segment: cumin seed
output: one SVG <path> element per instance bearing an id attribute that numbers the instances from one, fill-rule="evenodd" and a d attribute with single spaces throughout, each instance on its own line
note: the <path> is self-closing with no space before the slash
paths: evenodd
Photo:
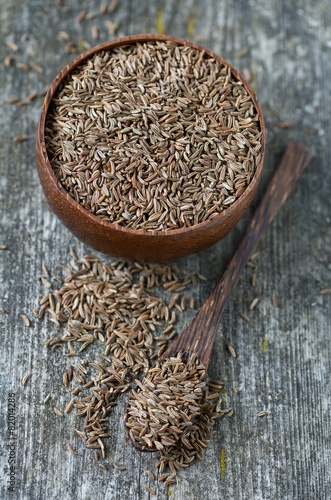
<path id="1" fill-rule="evenodd" d="M 257 416 L 258 417 L 262 417 L 267 415 L 268 413 L 268 411 L 262 411 L 258 413 Z"/>
<path id="2" fill-rule="evenodd" d="M 67 448 L 71 454 L 72 453 L 74 455 L 78 454 L 77 453 L 73 448 L 71 444 L 69 443 L 67 443 Z"/>
<path id="3" fill-rule="evenodd" d="M 31 323 L 29 319 L 26 315 L 21 315 L 22 318 L 25 325 L 25 326 L 30 327 Z"/>
<path id="4" fill-rule="evenodd" d="M 53 408 L 54 412 L 57 416 L 64 417 L 64 414 L 56 407 Z"/>
<path id="5" fill-rule="evenodd" d="M 27 382 L 31 375 L 31 372 L 27 372 L 29 373 L 26 373 L 22 379 L 22 385 L 25 386 Z"/>
<path id="6" fill-rule="evenodd" d="M 235 350 L 231 344 L 227 344 L 229 345 L 227 346 L 230 353 L 233 358 L 236 358 L 236 354 Z"/>

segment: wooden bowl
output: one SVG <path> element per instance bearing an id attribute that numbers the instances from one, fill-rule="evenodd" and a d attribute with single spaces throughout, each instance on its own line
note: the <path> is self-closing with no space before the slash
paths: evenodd
<path id="1" fill-rule="evenodd" d="M 213 245 L 226 235 L 237 223 L 246 211 L 257 189 L 261 176 L 263 167 L 265 144 L 265 127 L 261 109 L 253 90 L 241 75 L 228 63 L 210 51 L 188 41 L 170 36 L 154 34 L 145 34 L 125 37 L 101 44 L 88 50 L 76 58 L 63 69 L 52 83 L 48 91 L 43 104 L 38 125 L 35 146 L 37 166 L 42 187 L 50 207 L 68 229 L 80 239 L 95 249 L 108 255 L 133 261 L 152 262 L 170 261 L 199 251 Z M 262 136 L 261 160 L 250 183 L 243 193 L 232 205 L 216 216 L 211 219 L 187 228 L 164 231 L 151 231 L 130 229 L 104 220 L 94 215 L 77 203 L 68 193 L 57 178 L 52 168 L 47 154 L 44 135 L 45 122 L 50 103 L 60 84 L 74 68 L 97 52 L 110 50 L 125 45 L 151 41 L 151 40 L 172 41 L 204 51 L 210 56 L 231 68 L 232 73 L 237 80 L 242 82 L 258 111 Z"/>

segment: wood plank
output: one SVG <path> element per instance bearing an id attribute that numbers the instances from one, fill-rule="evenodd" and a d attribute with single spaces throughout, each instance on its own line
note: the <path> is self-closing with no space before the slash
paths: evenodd
<path id="1" fill-rule="evenodd" d="M 0 50 L 0 80 L 2 111 L 0 115 L 0 243 L 8 247 L 0 252 L 0 304 L 9 314 L 0 313 L 1 351 L 0 357 L 1 433 L 4 444 L 0 456 L 2 475 L 1 498 L 33 499 L 46 498 L 123 499 L 172 498 L 176 500 L 255 499 L 328 499 L 329 433 L 329 383 L 330 295 L 319 293 L 331 284 L 330 176 L 331 136 L 329 113 L 331 107 L 330 6 L 327 2 L 293 0 L 291 5 L 263 0 L 253 2 L 204 0 L 143 2 L 119 1 L 115 12 L 99 17 L 100 1 L 36 0 L 21 2 L 0 0 L 1 41 Z M 81 426 L 81 419 L 72 412 L 63 418 L 56 416 L 52 408 L 65 409 L 69 393 L 60 380 L 68 362 L 61 349 L 47 350 L 43 343 L 62 332 L 53 323 L 34 319 L 31 310 L 46 291 L 36 277 L 44 261 L 52 273 L 57 272 L 56 261 L 69 265 L 68 249 L 72 245 L 79 255 L 91 251 L 70 234 L 47 208 L 40 186 L 34 159 L 34 139 L 42 98 L 37 97 L 27 105 L 8 104 L 7 100 L 17 96 L 22 102 L 30 93 L 45 91 L 56 74 L 76 55 L 65 51 L 66 42 L 57 38 L 59 31 L 66 31 L 79 51 L 114 37 L 143 32 L 154 32 L 158 29 L 172 35 L 190 39 L 216 52 L 249 78 L 262 106 L 267 128 L 266 162 L 261 186 L 247 214 L 227 237 L 210 249 L 179 261 L 184 273 L 194 269 L 208 277 L 193 291 L 197 306 L 203 303 L 229 260 L 289 141 L 294 140 L 310 147 L 315 155 L 311 165 L 260 243 L 256 260 L 256 287 L 250 285 L 252 267 L 246 269 L 225 311 L 216 339 L 209 370 L 209 376 L 225 382 L 224 404 L 235 408 L 234 417 L 218 420 L 203 462 L 196 462 L 179 474 L 178 484 L 167 489 L 149 480 L 144 471 L 155 467 L 150 455 L 137 453 L 125 437 L 122 420 L 126 398 L 122 396 L 109 419 L 110 436 L 105 471 L 100 468 L 74 431 Z M 15 456 L 15 493 L 8 492 L 6 476 L 11 441 Z M 11 393 L 15 394 L 15 437 L 8 435 L 9 399 Z M 17 63 L 29 64 L 32 60 L 44 68 L 45 73 L 17 68 Z M 195 313 L 189 310 L 178 320 L 177 331 L 182 331 Z M 82 9 L 96 14 L 93 19 L 78 22 L 75 17 Z M 105 20 L 119 23 L 114 36 L 109 35 Z M 15 42 L 20 49 L 15 53 L 4 43 L 8 40 Z M 99 40 L 93 40 L 91 28 L 94 24 L 99 30 Z M 232 359 L 226 347 L 230 342 L 238 355 Z M 13 59 L 10 68 L 4 65 L 4 58 L 11 53 Z M 27 142 L 13 142 L 14 136 L 27 135 Z M 32 375 L 24 387 L 20 381 L 29 370 Z M 78 454 L 73 456 L 65 447 L 69 441 Z M 23 325 L 22 313 L 31 319 L 31 327 Z M 155 498 L 144 489 L 146 485 L 157 492 Z M 255 297 L 260 299 L 251 312 L 249 306 Z M 125 471 L 115 470 L 114 463 L 128 467 Z M 245 322 L 240 313 L 248 314 L 251 322 Z M 48 403 L 42 403 L 49 392 L 53 395 Z M 280 123 L 291 123 L 291 128 L 280 128 Z M 271 302 L 274 291 L 278 307 Z M 269 415 L 256 417 L 264 409 Z"/>

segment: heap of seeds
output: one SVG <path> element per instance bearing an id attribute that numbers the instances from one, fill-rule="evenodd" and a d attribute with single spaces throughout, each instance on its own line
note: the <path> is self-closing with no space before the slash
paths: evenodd
<path id="1" fill-rule="evenodd" d="M 185 363 L 180 353 L 176 357 L 172 357 L 156 363 L 154 367 L 150 369 L 142 382 L 135 380 L 138 386 L 137 391 L 132 391 L 127 411 L 128 417 L 126 424 L 131 438 L 134 443 L 143 445 L 161 451 L 166 447 L 175 445 L 181 435 L 191 426 L 194 419 L 200 412 L 199 402 L 203 394 L 203 388 L 207 385 L 204 381 L 206 373 L 205 367 L 199 363 L 194 354 Z"/>
<path id="2" fill-rule="evenodd" d="M 204 381 L 205 369 L 193 355 L 188 361 L 178 356 L 157 364 L 146 376 L 142 383 L 136 378 L 148 370 L 150 360 L 161 355 L 166 348 L 168 340 L 174 336 L 175 310 L 181 312 L 185 307 L 185 288 L 195 286 L 195 273 L 189 273 L 181 280 L 177 264 L 130 264 L 119 261 L 102 263 L 93 255 L 85 255 L 80 260 L 70 248 L 72 259 L 70 268 L 62 267 L 67 275 L 63 281 L 57 276 L 49 276 L 48 269 L 43 265 L 43 274 L 51 281 L 61 282 L 62 287 L 42 297 L 40 311 L 33 311 L 40 319 L 46 312 L 53 323 L 66 326 L 64 336 L 47 341 L 46 345 L 54 348 L 64 343 L 68 344 L 71 363 L 61 377 L 65 388 L 77 383 L 71 390 L 71 398 L 65 409 L 53 408 L 57 417 L 63 417 L 74 409 L 85 420 L 82 429 L 74 429 L 84 441 L 87 448 L 93 450 L 96 460 L 107 457 L 105 439 L 110 437 L 107 421 L 119 395 L 127 391 L 134 379 L 139 388 L 131 396 L 131 416 L 128 423 L 132 437 L 158 449 L 156 467 L 160 470 L 158 480 L 166 486 L 176 481 L 176 472 L 189 465 L 195 458 L 200 459 L 212 433 L 211 428 L 216 417 L 232 415 L 231 408 L 221 411 L 219 394 L 223 384 L 214 380 L 208 384 L 209 392 Z M 89 361 L 85 359 L 74 364 L 72 360 L 96 339 L 105 343 L 105 354 L 99 354 L 100 359 Z M 151 288 L 162 285 L 171 294 L 168 304 L 163 300 L 151 294 Z M 152 416 L 148 427 L 144 421 L 146 409 Z M 69 443 L 68 449 L 71 453 L 77 454 Z M 167 325 L 160 336 L 156 331 Z M 171 471 L 163 473 L 166 467 Z M 82 346 L 76 351 L 77 344 Z M 92 374 L 97 369 L 98 375 Z M 49 401 L 49 394 L 44 401 Z M 217 397 L 217 402 L 210 402 Z M 205 278 L 198 274 L 198 278 Z"/>
<path id="3" fill-rule="evenodd" d="M 171 42 L 155 42 L 135 44 L 96 54 L 76 68 L 65 80 L 52 100 L 45 128 L 45 139 L 49 159 L 56 175 L 69 194 L 82 206 L 100 218 L 129 228 L 145 230 L 170 230 L 195 225 L 215 216 L 235 202 L 249 184 L 260 160 L 262 135 L 257 111 L 252 100 L 242 83 L 236 79 L 229 68 L 200 50 Z"/>
<path id="4" fill-rule="evenodd" d="M 63 383 L 66 387 L 73 379 L 80 385 L 72 390 L 72 394 L 75 398 L 68 405 L 68 412 L 74 407 L 78 409 L 78 414 L 85 417 L 84 433 L 79 434 L 86 440 L 88 447 L 99 448 L 104 456 L 104 445 L 101 439 L 108 436 L 104 422 L 104 418 L 114 404 L 117 396 L 127 390 L 132 379 L 147 372 L 151 360 L 162 355 L 168 343 L 176 334 L 174 327 L 177 311 L 184 311 L 186 302 L 185 289 L 195 285 L 197 277 L 203 279 L 204 277 L 193 272 L 189 273 L 181 280 L 178 264 L 129 264 L 122 261 L 103 263 L 95 256 L 88 254 L 79 259 L 71 248 L 71 268 L 63 268 L 67 275 L 63 281 L 58 276 L 52 277 L 63 285 L 57 290 L 47 293 L 40 301 L 40 311 L 34 310 L 36 317 L 41 318 L 47 313 L 50 320 L 58 326 L 65 326 L 65 336 L 47 340 L 46 346 L 54 348 L 65 342 L 70 350 L 66 357 L 76 357 L 97 339 L 105 344 L 104 354 L 98 354 L 102 358 L 90 362 L 86 360 L 85 365 L 78 363 L 75 368 L 69 365 L 68 370 L 62 376 Z M 169 297 L 168 303 L 151 293 L 151 289 L 162 284 Z M 98 371 L 98 376 L 87 380 L 89 367 Z M 83 389 L 90 389 L 90 395 L 83 395 Z M 52 281 L 48 275 L 46 266 L 43 273 Z"/>
<path id="5" fill-rule="evenodd" d="M 59 326 L 66 322 L 66 336 L 48 341 L 50 347 L 67 341 L 71 356 L 79 355 L 71 342 L 75 341 L 81 344 L 79 353 L 97 338 L 106 344 L 104 355 L 112 353 L 118 364 L 129 368 L 133 373 L 144 372 L 148 369 L 149 363 L 148 357 L 152 359 L 161 355 L 165 348 L 165 343 L 175 335 L 173 325 L 176 320 L 176 311 L 184 311 L 186 302 L 185 289 L 196 282 L 196 277 L 204 277 L 193 272 L 187 274 L 183 280 L 179 280 L 179 270 L 177 264 L 157 265 L 136 263 L 129 265 L 122 261 L 116 261 L 109 263 L 101 263 L 96 256 L 88 254 L 79 260 L 71 250 L 73 258 L 71 269 L 65 268 L 67 275 L 61 288 L 45 295 L 40 301 L 41 309 L 34 313 L 40 318 L 47 312 L 53 322 Z M 166 293 L 171 293 L 168 305 L 163 299 L 149 293 L 151 288 L 163 283 Z M 154 335 L 157 329 L 163 326 L 162 335 Z M 155 353 L 154 339 L 159 350 Z"/>

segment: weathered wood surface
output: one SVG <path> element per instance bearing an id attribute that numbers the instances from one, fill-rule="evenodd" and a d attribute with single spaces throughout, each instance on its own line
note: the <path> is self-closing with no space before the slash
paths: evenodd
<path id="1" fill-rule="evenodd" d="M 116 10 L 101 17 L 98 13 L 101 1 L 0 0 L 1 41 L 0 50 L 1 125 L 0 144 L 0 244 L 6 244 L 8 249 L 0 250 L 0 304 L 9 314 L 0 313 L 1 349 L 1 498 L 30 499 L 148 499 L 146 485 L 158 491 L 155 498 L 194 499 L 329 499 L 329 382 L 330 296 L 320 291 L 331 287 L 330 185 L 331 35 L 331 9 L 329 3 L 312 0 L 297 0 L 285 3 L 266 0 L 236 1 L 119 1 Z M 59 331 L 51 322 L 34 320 L 31 312 L 44 292 L 37 275 L 43 260 L 54 274 L 57 262 L 69 263 L 68 248 L 72 245 L 80 256 L 89 250 L 67 231 L 48 209 L 39 183 L 34 156 L 34 138 L 41 102 L 40 96 L 26 106 L 6 103 L 12 96 L 24 99 L 32 92 L 45 90 L 62 67 L 76 55 L 64 52 L 66 43 L 57 36 L 60 31 L 68 32 L 78 50 L 110 39 L 104 20 L 119 22 L 115 36 L 159 30 L 198 42 L 222 56 L 249 78 L 262 106 L 267 127 L 266 163 L 260 188 L 247 215 L 226 238 L 209 250 L 179 262 L 184 271 L 197 270 L 209 278 L 194 291 L 197 304 L 202 304 L 226 266 L 289 140 L 296 140 L 314 151 L 314 160 L 259 245 L 255 289 L 250 284 L 251 268 L 246 269 L 227 307 L 217 335 L 209 371 L 211 377 L 222 379 L 226 385 L 226 404 L 235 410 L 234 417 L 217 421 L 204 461 L 195 463 L 179 474 L 179 483 L 167 491 L 147 479 L 144 470 L 154 467 L 150 455 L 137 453 L 126 439 L 122 423 L 125 401 L 124 396 L 108 420 L 111 433 L 106 461 L 109 473 L 96 466 L 93 455 L 86 451 L 73 429 L 81 423 L 72 413 L 64 419 L 56 417 L 51 407 L 64 408 L 69 395 L 60 381 L 67 362 L 60 351 L 53 352 L 44 348 L 44 342 Z M 6 479 L 11 442 L 15 459 L 15 493 L 8 492 Z M 8 396 L 15 393 L 15 440 L 8 436 Z M 16 64 L 34 61 L 46 69 L 44 73 L 19 68 Z M 95 18 L 78 23 L 75 19 L 81 9 L 97 14 Z M 190 311 L 182 315 L 177 327 L 179 333 L 195 313 Z M 231 358 L 226 348 L 228 342 L 236 348 L 237 359 Z M 66 442 L 71 442 L 78 452 L 75 457 L 66 450 Z M 21 383 L 22 376 L 30 370 L 32 375 L 24 389 Z M 17 43 L 19 51 L 14 52 L 4 44 L 9 40 Z M 13 55 L 12 67 L 6 67 L 3 62 L 8 53 Z M 31 317 L 31 327 L 25 327 L 20 314 Z M 99 30 L 99 38 L 93 41 L 91 29 L 94 24 Z M 249 305 L 256 296 L 260 299 L 255 309 L 250 312 Z M 26 142 L 13 142 L 14 136 L 28 135 Z M 127 470 L 122 472 L 113 468 L 114 463 L 126 465 Z M 42 404 L 49 391 L 53 394 L 50 403 Z M 249 314 L 251 321 L 246 323 L 238 313 Z M 257 412 L 268 410 L 268 416 L 257 418 Z M 280 128 L 278 123 L 292 123 L 290 128 Z M 273 290 L 277 299 L 277 308 L 272 305 Z M 240 391 L 233 394 L 233 385 Z"/>

